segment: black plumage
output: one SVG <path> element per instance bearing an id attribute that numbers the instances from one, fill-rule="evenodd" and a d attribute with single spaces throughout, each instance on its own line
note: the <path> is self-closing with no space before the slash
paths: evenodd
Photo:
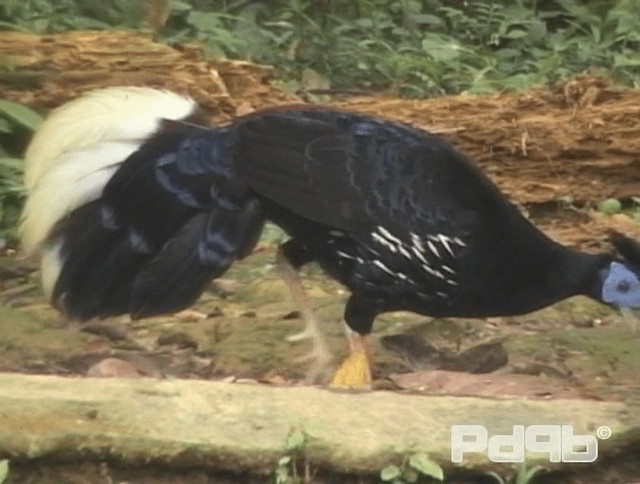
<path id="1" fill-rule="evenodd" d="M 313 261 L 352 292 L 345 308 L 345 324 L 362 337 L 370 333 L 375 316 L 386 311 L 407 310 L 427 315 L 480 317 L 526 313 L 579 293 L 618 307 L 640 307 L 640 250 L 636 242 L 620 236 L 613 239 L 622 257 L 605 254 L 587 254 L 559 245 L 535 228 L 474 164 L 439 137 L 406 125 L 330 109 L 302 107 L 266 110 L 238 119 L 223 128 L 210 128 L 193 115 L 181 121 L 164 121 L 118 168 L 97 198 L 79 207 L 57 223 L 47 238 L 47 246 L 59 249 L 60 269 L 53 287 L 52 300 L 61 310 L 80 320 L 126 313 L 140 317 L 183 309 L 195 301 L 210 280 L 223 274 L 233 262 L 252 252 L 267 219 L 283 228 L 291 237 L 280 250 L 295 269 Z"/>
<path id="2" fill-rule="evenodd" d="M 236 182 L 232 158 L 226 154 L 227 130 L 208 130 L 196 125 L 165 121 L 158 133 L 126 160 L 106 185 L 100 199 L 80 207 L 58 223 L 49 237 L 49 244 L 61 243 L 61 255 L 65 261 L 54 288 L 52 298 L 57 307 L 76 319 L 82 320 L 128 313 L 137 318 L 166 313 L 187 307 L 195 302 L 211 280 L 223 274 L 235 260 L 248 254 L 257 242 L 264 223 L 264 217 L 256 199 L 247 192 L 247 187 Z"/>
<path id="3" fill-rule="evenodd" d="M 575 294 L 593 295 L 597 288 L 595 275 L 611 260 L 611 256 L 582 254 L 555 243 L 529 223 L 480 170 L 440 138 L 404 125 L 325 109 L 266 113 L 240 121 L 234 129 L 234 156 L 238 169 L 258 196 L 267 217 L 285 229 L 297 244 L 291 260 L 317 261 L 326 272 L 353 291 L 345 315 L 348 326 L 362 334 L 370 331 L 374 316 L 384 311 L 405 310 L 436 316 L 490 316 L 528 312 Z"/>

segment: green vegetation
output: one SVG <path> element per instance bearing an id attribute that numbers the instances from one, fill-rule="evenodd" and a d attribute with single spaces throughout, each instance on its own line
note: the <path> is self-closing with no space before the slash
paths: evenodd
<path id="1" fill-rule="evenodd" d="M 1 484 L 5 483 L 8 477 L 9 473 L 9 461 L 6 459 L 2 460 L 0 460 L 0 484 Z"/>
<path id="2" fill-rule="evenodd" d="M 278 66 L 283 79 L 301 81 L 306 73 L 312 71 L 327 79 L 334 88 L 357 89 L 390 89 L 402 95 L 420 97 L 465 91 L 484 92 L 500 89 L 519 89 L 585 72 L 606 72 L 620 82 L 634 86 L 640 85 L 640 33 L 636 27 L 640 22 L 640 3 L 634 0 L 603 0 L 596 2 L 583 2 L 579 0 L 423 0 L 274 0 L 270 1 L 220 0 L 163 1 L 103 0 L 6 0 L 0 7 L 0 27 L 39 32 L 54 32 L 83 28 L 153 28 L 161 39 L 173 43 L 200 40 L 212 55 L 246 59 Z"/>
<path id="3" fill-rule="evenodd" d="M 38 126 L 42 119 L 37 113 L 23 106 L 4 100 L 0 100 L 0 248 L 8 244 L 13 244 L 16 238 L 15 227 L 18 221 L 21 208 L 25 195 L 25 190 L 22 184 L 22 176 L 23 162 L 21 156 L 30 135 Z"/>
<path id="4" fill-rule="evenodd" d="M 279 459 L 277 466 L 271 475 L 271 481 L 274 484 L 300 484 L 310 482 L 312 474 L 305 450 L 306 440 L 305 434 L 300 430 L 296 428 L 292 428 L 286 440 L 285 447 L 287 454 Z M 297 469 L 302 467 L 302 473 Z"/>
<path id="5" fill-rule="evenodd" d="M 539 474 L 545 472 L 544 468 L 540 466 L 535 466 L 528 468 L 526 462 L 523 462 L 519 468 L 516 474 L 511 481 L 514 484 L 530 484 L 534 482 L 534 478 Z M 495 478 L 498 484 L 508 484 L 510 481 L 504 478 L 495 472 L 490 472 L 487 474 Z"/>
<path id="6" fill-rule="evenodd" d="M 640 223 L 640 197 L 632 197 L 627 200 L 619 200 L 614 198 L 610 198 L 600 201 L 595 207 L 597 211 L 605 215 L 612 215 L 620 213 L 624 213 Z"/>
<path id="7" fill-rule="evenodd" d="M 444 472 L 438 463 L 433 460 L 425 453 L 416 453 L 404 461 L 402 466 L 390 465 L 382 469 L 380 473 L 380 480 L 383 482 L 390 482 L 393 484 L 406 484 L 420 482 L 439 482 L 444 480 Z"/>

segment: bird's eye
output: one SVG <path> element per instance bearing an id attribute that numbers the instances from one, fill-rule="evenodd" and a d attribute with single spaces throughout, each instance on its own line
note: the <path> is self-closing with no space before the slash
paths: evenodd
<path id="1" fill-rule="evenodd" d="M 621 281 L 616 285 L 617 290 L 621 293 L 627 293 L 630 291 L 631 287 L 630 283 L 627 281 Z"/>

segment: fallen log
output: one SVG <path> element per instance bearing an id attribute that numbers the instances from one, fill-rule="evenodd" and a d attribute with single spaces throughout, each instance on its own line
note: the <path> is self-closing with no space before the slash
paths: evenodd
<path id="1" fill-rule="evenodd" d="M 595 435 L 605 425 L 611 432 L 611 438 L 599 441 L 601 459 L 640 439 L 640 416 L 624 403 L 574 400 L 485 399 L 439 396 L 429 397 L 388 392 L 353 393 L 308 387 L 275 387 L 266 385 L 185 380 L 75 378 L 10 374 L 0 374 L 0 455 L 21 459 L 106 459 L 127 464 L 161 464 L 179 467 L 196 466 L 239 472 L 264 473 L 274 468 L 280 458 L 288 453 L 284 443 L 292 432 L 301 432 L 304 437 L 303 448 L 310 466 L 337 472 L 375 474 L 388 464 L 398 464 L 415 453 L 425 452 L 448 472 L 455 468 L 451 462 L 450 431 L 453 424 L 480 424 L 486 426 L 490 434 L 511 434 L 513 425 L 547 424 L 572 425 L 575 434 Z M 464 467 L 487 470 L 498 467 L 482 452 L 465 455 Z M 549 464 L 545 454 L 527 454 L 528 462 Z"/>

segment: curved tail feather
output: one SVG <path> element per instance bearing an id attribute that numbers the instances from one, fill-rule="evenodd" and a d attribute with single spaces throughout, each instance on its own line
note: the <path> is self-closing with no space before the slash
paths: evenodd
<path id="1" fill-rule="evenodd" d="M 76 208 L 99 197 L 101 191 L 120 163 L 133 153 L 157 130 L 162 119 L 188 119 L 197 115 L 198 107 L 193 101 L 170 92 L 136 87 L 114 87 L 101 90 L 93 91 L 54 110 L 41 126 L 31 141 L 25 156 L 25 183 L 29 196 L 24 210 L 20 231 L 23 251 L 28 254 L 36 253 L 55 223 Z"/>
<path id="2" fill-rule="evenodd" d="M 28 151 L 25 180 L 30 193 L 23 215 L 21 228 L 24 251 L 41 254 L 43 288 L 54 305 L 74 319 L 84 320 L 128 313 L 136 318 L 184 309 L 198 298 L 210 280 L 222 274 L 234 261 L 250 252 L 262 231 L 264 219 L 257 201 L 235 173 L 228 148 L 229 138 L 227 128 L 208 128 L 194 101 L 167 92 L 141 88 L 109 88 L 80 98 L 60 108 L 45 122 Z"/>

